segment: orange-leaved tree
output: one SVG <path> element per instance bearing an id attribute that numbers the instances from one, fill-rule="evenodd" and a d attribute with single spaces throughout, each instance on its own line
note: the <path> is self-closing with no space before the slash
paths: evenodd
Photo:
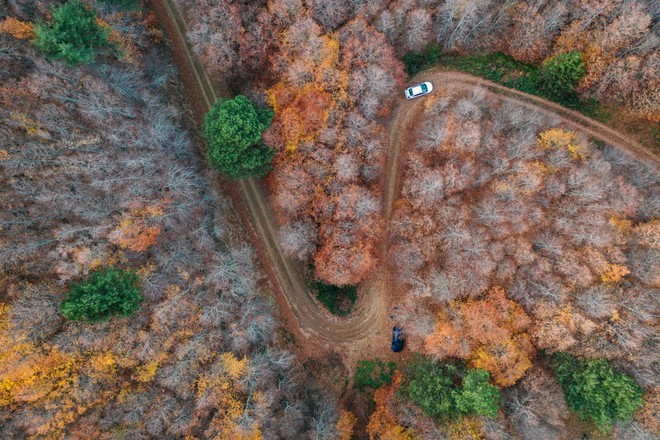
<path id="1" fill-rule="evenodd" d="M 426 337 L 424 343 L 425 351 L 438 358 L 457 357 L 468 360 L 472 367 L 484 369 L 490 372 L 496 384 L 503 387 L 513 385 L 531 366 L 531 360 L 534 355 L 534 348 L 526 331 L 532 322 L 520 305 L 507 298 L 503 289 L 496 287 L 486 293 L 483 298 L 452 302 L 447 313 L 439 314 L 434 332 Z"/>
<path id="2" fill-rule="evenodd" d="M 295 152 L 302 140 L 310 141 L 314 140 L 323 129 L 328 118 L 330 108 L 334 105 L 334 100 L 331 94 L 315 84 L 308 84 L 302 88 L 287 86 L 282 83 L 278 84 L 268 91 L 269 104 L 274 108 L 275 116 L 271 127 L 266 135 L 268 142 L 272 145 L 284 146 L 288 152 Z"/>
<path id="3" fill-rule="evenodd" d="M 386 385 L 377 390 L 374 395 L 374 400 L 376 404 L 376 409 L 370 417 L 367 429 L 371 440 L 413 440 L 414 438 L 409 431 L 398 423 L 395 418 L 393 408 L 395 394 L 401 383 L 402 377 L 400 371 L 395 371 L 391 385 Z"/>
<path id="4" fill-rule="evenodd" d="M 242 391 L 241 383 L 248 372 L 248 359 L 244 357 L 240 359 L 230 352 L 224 352 L 215 359 L 211 370 L 202 374 L 196 383 L 196 394 L 201 404 L 215 410 L 214 416 L 205 432 L 206 437 L 227 440 L 258 440 L 262 438 L 260 425 L 256 418 L 254 412 L 264 400 L 264 396 L 257 391 L 247 395 Z"/>
<path id="5" fill-rule="evenodd" d="M 119 224 L 109 235 L 109 240 L 113 243 L 118 245 L 123 249 L 127 249 L 138 252 L 145 251 L 155 244 L 161 232 L 161 227 L 153 224 L 156 220 L 164 215 L 165 209 L 169 202 L 165 201 L 159 203 L 133 209 L 124 215 Z"/>
<path id="6" fill-rule="evenodd" d="M 357 421 L 356 416 L 352 412 L 341 409 L 340 411 L 339 418 L 336 425 L 340 440 L 350 440 L 353 436 L 354 426 Z"/>
<path id="7" fill-rule="evenodd" d="M 11 35 L 19 39 L 30 39 L 34 37 L 34 30 L 32 25 L 28 23 L 23 22 L 12 17 L 9 17 L 0 23 L 0 33 L 6 33 Z"/>
<path id="8" fill-rule="evenodd" d="M 323 131 L 330 111 L 336 104 L 336 99 L 346 96 L 345 90 L 348 76 L 338 68 L 339 43 L 335 35 L 321 35 L 321 29 L 312 21 L 302 19 L 297 27 L 290 29 L 283 35 L 282 46 L 281 63 L 286 65 L 286 79 L 279 82 L 267 91 L 268 100 L 274 111 L 274 117 L 271 127 L 265 134 L 266 143 L 275 148 L 284 148 L 290 152 L 295 152 L 302 140 L 312 141 Z M 311 45 L 313 49 L 305 50 L 301 43 Z"/>

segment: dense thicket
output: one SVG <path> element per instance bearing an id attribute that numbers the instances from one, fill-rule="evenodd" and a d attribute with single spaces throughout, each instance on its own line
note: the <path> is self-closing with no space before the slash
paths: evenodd
<path id="1" fill-rule="evenodd" d="M 376 359 L 359 361 L 357 364 L 354 381 L 354 386 L 361 389 L 364 388 L 370 388 L 377 389 L 384 385 L 391 383 L 393 374 L 395 369 L 395 364 L 391 362 L 384 363 L 381 359 L 377 358 Z"/>
<path id="2" fill-rule="evenodd" d="M 121 36 L 126 56 L 118 62 L 83 65 L 73 69 L 58 61 L 49 62 L 28 42 L 3 31 L 0 35 L 0 119 L 0 261 L 0 438 L 228 438 L 333 438 L 338 412 L 332 397 L 318 392 L 311 380 L 297 385 L 295 357 L 273 345 L 276 323 L 257 282 L 264 278 L 236 220 L 230 202 L 212 185 L 218 176 L 207 172 L 189 132 L 182 128 L 188 117 L 182 109 L 175 70 L 165 55 L 153 15 L 132 12 L 101 15 Z M 58 309 L 69 285 L 111 266 L 136 272 L 142 280 L 143 307 L 131 318 L 91 324 L 64 320 Z M 46 11 L 34 2 L 12 2 L 26 20 Z M 22 28 L 14 22 L 6 28 L 23 37 Z"/>
<path id="3" fill-rule="evenodd" d="M 652 353 L 657 329 L 659 273 L 658 176 L 651 168 L 604 144 L 597 145 L 543 115 L 478 90 L 470 92 L 458 89 L 432 95 L 407 129 L 415 133 L 407 154 L 401 200 L 397 201 L 391 231 L 390 265 L 407 289 L 407 295 L 399 292 L 400 318 L 406 323 L 408 333 L 423 336 L 421 345 L 409 344 L 439 359 L 457 357 L 467 360 L 472 367 L 489 370 L 498 386 L 514 386 L 532 367 L 536 350 L 567 351 L 579 356 L 608 358 L 649 389 L 657 385 L 657 361 Z M 511 405 L 511 413 L 521 431 L 545 417 L 541 411 L 521 415 L 520 403 Z M 522 389 L 511 395 L 520 400 L 538 388 Z M 557 416 L 548 429 L 561 429 L 563 421 Z"/>

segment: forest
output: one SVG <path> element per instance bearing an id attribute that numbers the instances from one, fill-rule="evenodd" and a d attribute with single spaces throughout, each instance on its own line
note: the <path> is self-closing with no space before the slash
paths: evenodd
<path id="1" fill-rule="evenodd" d="M 60 62 L 47 60 L 30 42 L 28 22 L 49 9 L 36 9 L 27 1 L 3 22 L 0 99 L 3 124 L 1 130 L 0 233 L 0 438 L 60 438 L 332 438 L 339 410 L 335 399 L 323 393 L 305 373 L 295 355 L 274 342 L 279 325 L 253 249 L 225 194 L 199 157 L 192 117 L 153 13 L 119 11 L 100 2 L 94 10 L 112 29 L 124 55 L 107 54 L 92 64 L 71 68 Z M 139 277 L 143 299 L 141 309 L 130 318 L 118 318 L 94 323 L 65 319 L 59 307 L 71 283 L 110 267 L 133 272 Z"/>
<path id="2" fill-rule="evenodd" d="M 433 94 L 406 103 L 402 88 L 437 72 L 461 71 L 568 106 L 600 121 L 658 157 L 660 125 L 660 3 L 650 0 L 163 0 L 181 15 L 188 44 L 222 97 L 200 118 L 174 43 L 155 2 L 140 0 L 4 0 L 0 10 L 0 438 L 371 439 L 654 439 L 660 437 L 660 400 L 657 351 L 660 307 L 660 184 L 657 164 L 591 135 L 563 117 L 485 86 L 435 81 Z M 232 182 L 252 179 L 262 186 L 278 226 L 277 245 L 318 293 L 318 308 L 341 302 L 341 313 L 324 309 L 330 320 L 341 324 L 373 303 L 382 307 L 381 334 L 368 334 L 356 345 L 307 335 L 296 327 L 264 250 L 260 229 L 245 219 L 242 197 Z M 406 347 L 400 356 L 389 350 L 393 322 L 405 329 Z"/>
<path id="3" fill-rule="evenodd" d="M 391 91 L 402 87 L 405 76 L 400 58 L 407 53 L 424 49 L 429 43 L 439 43 L 445 52 L 505 52 L 521 62 L 538 63 L 555 55 L 573 51 L 581 52 L 585 73 L 576 88 L 580 97 L 616 105 L 617 114 L 635 121 L 646 120 L 657 125 L 660 108 L 660 89 L 657 23 L 660 7 L 654 1 L 586 1 L 449 0 L 440 2 L 425 0 L 371 1 L 278 0 L 250 2 L 237 1 L 177 0 L 188 23 L 188 36 L 195 51 L 213 79 L 274 108 L 276 117 L 264 140 L 278 152 L 267 184 L 282 227 L 282 241 L 289 254 L 302 259 L 313 258 L 317 277 L 332 284 L 347 285 L 361 283 L 377 267 L 377 243 L 382 240 L 382 222 L 378 210 L 388 139 L 385 125 L 393 103 Z"/>
<path id="4" fill-rule="evenodd" d="M 518 107 L 481 89 L 462 90 L 457 87 L 428 98 L 431 102 L 415 120 L 417 137 L 413 140 L 406 161 L 401 199 L 397 201 L 391 228 L 389 263 L 406 292 L 400 314 L 408 332 L 417 335 L 415 350 L 439 360 L 458 358 L 491 374 L 494 384 L 502 388 L 525 382 L 534 373 L 534 392 L 547 392 L 549 379 L 536 370 L 549 353 L 568 352 L 581 358 L 602 358 L 630 373 L 638 383 L 653 390 L 657 383 L 657 359 L 653 349 L 657 332 L 658 260 L 656 255 L 658 231 L 658 173 L 610 146 L 591 144 L 585 136 L 562 127 L 546 115 Z M 507 413 L 515 421 L 515 432 L 525 438 L 544 429 L 544 437 L 553 438 L 566 431 L 566 409 L 560 396 L 534 410 L 519 403 Z M 534 418 L 520 416 L 519 411 L 533 411 Z"/>

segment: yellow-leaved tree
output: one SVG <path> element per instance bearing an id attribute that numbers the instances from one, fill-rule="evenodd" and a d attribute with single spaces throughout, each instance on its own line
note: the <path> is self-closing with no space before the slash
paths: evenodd
<path id="1" fill-rule="evenodd" d="M 574 132 L 568 131 L 558 128 L 553 128 L 540 133 L 538 140 L 539 145 L 544 149 L 563 149 L 569 152 L 574 159 L 585 159 L 586 149 L 583 143 Z"/>
<path id="2" fill-rule="evenodd" d="M 204 405 L 215 409 L 213 417 L 205 433 L 206 437 L 221 440 L 258 440 L 262 439 L 261 427 L 254 410 L 263 402 L 264 396 L 258 392 L 247 392 L 243 387 L 242 382 L 248 370 L 248 360 L 244 357 L 240 359 L 229 351 L 218 356 L 214 362 L 213 367 L 201 375 L 196 384 L 198 401 L 200 405 Z"/>

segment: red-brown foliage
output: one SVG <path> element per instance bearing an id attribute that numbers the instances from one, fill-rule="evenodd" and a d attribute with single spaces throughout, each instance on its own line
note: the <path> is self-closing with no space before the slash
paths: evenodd
<path id="1" fill-rule="evenodd" d="M 400 385 L 402 377 L 400 372 L 396 371 L 393 378 L 391 385 L 386 385 L 377 390 L 374 395 L 374 401 L 376 405 L 376 410 L 371 414 L 367 428 L 371 440 L 411 440 L 414 438 L 409 431 L 398 423 L 394 415 L 395 411 L 395 407 L 394 396 Z"/>
<path id="2" fill-rule="evenodd" d="M 511 385 L 523 376 L 526 370 L 530 368 L 534 350 L 529 338 L 525 333 L 531 323 L 530 319 L 521 307 L 514 302 L 506 298 L 504 291 L 500 288 L 494 288 L 485 294 L 484 299 L 478 300 L 470 299 L 464 302 L 452 302 L 450 312 L 439 314 L 434 333 L 426 337 L 424 346 L 426 352 L 440 358 L 451 357 L 458 357 L 468 360 L 474 367 L 488 370 L 497 384 L 504 387 Z"/>
<path id="3" fill-rule="evenodd" d="M 638 377 L 648 382 L 649 361 L 642 348 L 651 338 L 646 316 L 637 305 L 633 312 L 622 304 L 628 300 L 645 305 L 649 299 L 639 291 L 658 286 L 657 222 L 645 220 L 657 218 L 655 172 L 608 147 L 601 152 L 588 143 L 584 137 L 561 127 L 551 127 L 541 116 L 478 92 L 471 95 L 452 91 L 428 108 L 425 119 L 417 122 L 415 145 L 408 154 L 401 198 L 396 204 L 391 232 L 390 265 L 409 289 L 404 302 L 411 331 L 425 337 L 425 351 L 439 357 L 457 356 L 468 360 L 474 366 L 488 369 L 500 385 L 510 385 L 529 368 L 534 346 L 550 351 L 570 350 L 590 356 L 620 356 L 630 352 L 643 366 Z M 535 320 L 522 319 L 528 330 L 510 329 L 499 308 L 515 299 Z M 500 298 L 491 303 L 464 297 L 487 296 L 493 285 L 502 286 L 510 299 Z M 433 329 L 427 324 L 438 308 L 442 309 Z"/>
<path id="4" fill-rule="evenodd" d="M 269 91 L 269 103 L 275 111 L 276 116 L 273 121 L 271 126 L 265 136 L 270 145 L 284 146 L 288 152 L 295 152 L 301 141 L 314 141 L 325 125 L 328 116 L 333 103 L 332 95 L 324 91 L 317 86 L 310 84 L 303 88 L 293 87 L 288 87 L 283 84 L 279 84 Z"/>
<path id="5" fill-rule="evenodd" d="M 317 276 L 326 282 L 339 285 L 358 284 L 376 268 L 381 229 L 379 173 L 384 160 L 383 147 L 387 140 L 381 123 L 366 121 L 389 113 L 393 92 L 402 83 L 403 69 L 383 37 L 363 20 L 354 20 L 342 26 L 336 34 L 323 34 L 321 28 L 310 18 L 302 16 L 282 34 L 282 52 L 273 61 L 273 70 L 281 73 L 282 79 L 268 91 L 269 100 L 275 111 L 274 123 L 265 135 L 265 141 L 279 151 L 268 184 L 272 201 L 283 229 L 283 249 L 292 255 L 299 257 L 313 256 Z M 318 241 L 302 234 L 302 224 L 305 231 L 318 230 Z M 310 246 L 317 247 L 310 253 Z"/>

